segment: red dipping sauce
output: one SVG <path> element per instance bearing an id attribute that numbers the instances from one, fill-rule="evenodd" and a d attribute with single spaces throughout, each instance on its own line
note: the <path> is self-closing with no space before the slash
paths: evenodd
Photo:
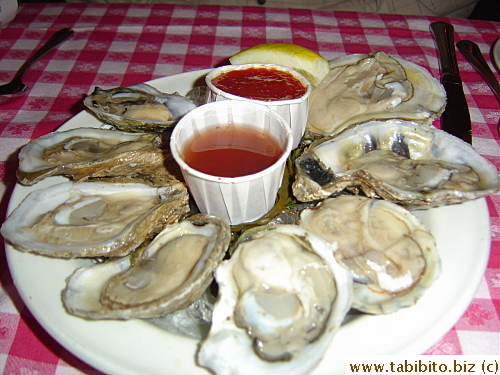
<path id="1" fill-rule="evenodd" d="M 252 127 L 230 126 L 228 127 L 218 127 L 205 131 L 188 142 L 183 150 L 184 160 L 189 166 L 199 171 L 213 176 L 226 177 L 239 177 L 257 173 L 271 166 L 280 158 L 284 151 L 273 137 L 265 131 L 256 129 Z"/>
<path id="2" fill-rule="evenodd" d="M 275 68 L 259 67 L 253 67 L 244 69 L 238 69 L 223 73 L 212 79 L 213 85 L 221 90 L 234 95 L 256 100 L 267 101 L 275 101 L 297 99 L 301 97 L 306 93 L 307 89 L 298 78 L 287 72 Z"/>

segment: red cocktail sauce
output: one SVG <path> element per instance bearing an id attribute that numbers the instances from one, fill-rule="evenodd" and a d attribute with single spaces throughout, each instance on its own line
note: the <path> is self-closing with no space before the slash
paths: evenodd
<path id="1" fill-rule="evenodd" d="M 290 73 L 273 68 L 259 67 L 251 68 L 234 70 L 223 73 L 212 80 L 213 85 L 228 93 L 250 99 L 265 101 L 277 101 L 301 98 L 307 90 L 301 82 Z"/>

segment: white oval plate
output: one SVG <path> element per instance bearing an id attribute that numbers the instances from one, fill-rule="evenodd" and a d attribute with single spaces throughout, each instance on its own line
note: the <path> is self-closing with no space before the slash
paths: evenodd
<path id="1" fill-rule="evenodd" d="M 442 260 L 442 274 L 416 305 L 393 314 L 382 316 L 359 315 L 341 327 L 324 358 L 313 374 L 342 374 L 344 370 L 344 360 L 347 355 L 380 354 L 420 354 L 436 342 L 451 329 L 469 305 L 483 276 L 489 256 L 490 244 L 490 230 L 489 215 L 485 198 L 463 204 L 416 212 L 435 235 Z M 16 286 L 24 302 L 42 326 L 64 347 L 87 363 L 106 373 L 133 374 L 192 374 L 209 374 L 206 370 L 196 365 L 195 358 L 198 344 L 196 340 L 172 334 L 148 322 L 140 320 L 118 321 L 89 321 L 67 314 L 61 302 L 61 292 L 65 286 L 65 279 L 78 267 L 89 264 L 89 260 L 77 259 L 66 260 L 54 259 L 17 251 L 6 244 L 8 263 Z M 152 85 L 165 92 L 177 92 L 184 94 L 195 85 L 199 85 L 208 70 L 184 73 L 151 81 Z M 11 197 L 9 212 L 13 210 L 28 193 L 36 189 L 65 180 L 61 177 L 51 177 L 31 187 L 16 186 Z M 86 126 L 100 127 L 101 123 L 84 110 L 62 126 L 60 130 Z"/>

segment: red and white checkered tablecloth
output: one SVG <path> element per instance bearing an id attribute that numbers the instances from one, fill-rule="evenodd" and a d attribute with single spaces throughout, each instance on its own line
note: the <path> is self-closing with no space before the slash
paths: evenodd
<path id="1" fill-rule="evenodd" d="M 76 34 L 36 64 L 25 77 L 25 82 L 32 88 L 28 95 L 16 102 L 0 106 L 0 166 L 1 222 L 5 219 L 9 198 L 15 183 L 18 149 L 30 140 L 54 130 L 83 109 L 82 98 L 96 86 L 108 87 L 132 84 L 187 71 L 210 68 L 227 62 L 227 58 L 245 47 L 272 41 L 282 41 L 296 43 L 317 51 L 328 59 L 352 53 L 365 53 L 380 50 L 424 66 L 436 77 L 440 75 L 435 46 L 429 32 L 429 24 L 437 18 L 293 9 L 276 9 L 260 7 L 231 7 L 154 4 L 20 4 L 18 15 L 7 28 L 0 30 L 0 82 L 7 82 L 22 63 L 56 30 L 63 27 L 72 27 Z M 45 332 L 24 305 L 14 286 L 6 263 L 5 252 L 0 252 L 0 372 L 7 374 L 95 374 L 99 373 L 66 350 Z M 486 272 L 471 304 L 453 328 L 441 340 L 428 350 L 426 354 L 500 354 L 500 195 L 486 198 L 491 217 L 491 254 Z M 500 106 L 485 83 L 459 53 L 459 64 L 473 124 L 473 147 L 496 166 L 500 166 L 500 146 L 497 127 L 500 117 Z M 500 23 L 454 19 L 448 19 L 454 26 L 458 38 L 477 42 L 488 61 L 490 47 L 500 35 Z"/>

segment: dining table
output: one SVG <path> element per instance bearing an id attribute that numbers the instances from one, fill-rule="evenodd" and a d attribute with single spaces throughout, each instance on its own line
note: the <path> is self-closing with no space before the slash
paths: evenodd
<path id="1" fill-rule="evenodd" d="M 500 35 L 500 22 L 409 15 L 364 13 L 256 6 L 197 5 L 187 4 L 122 3 L 106 4 L 80 3 L 20 3 L 16 18 L 0 31 L 0 84 L 10 81 L 19 67 L 59 28 L 72 28 L 74 34 L 34 64 L 22 79 L 30 90 L 14 100 L 0 104 L 0 218 L 3 223 L 12 209 L 12 197 L 19 188 L 16 175 L 19 150 L 30 141 L 57 130 L 69 121 L 86 118 L 80 126 L 88 126 L 83 99 L 97 87 L 110 88 L 180 76 L 176 82 L 182 81 L 182 74 L 207 70 L 230 63 L 228 58 L 245 48 L 268 42 L 286 42 L 300 45 L 317 52 L 328 60 L 351 54 L 364 54 L 381 51 L 422 66 L 435 78 L 441 77 L 437 48 L 428 27 L 433 21 L 444 21 L 454 25 L 455 41 L 466 39 L 476 42 L 498 80 L 500 67 L 495 65 L 495 57 L 500 55 L 492 49 Z M 9 251 L 2 241 L 0 256 L 0 372 L 7 374 L 85 374 L 122 373 L 105 364 L 107 359 L 94 360 L 77 349 L 78 337 L 61 340 L 34 303 L 36 296 L 27 291 L 21 279 L 28 277 L 23 271 L 23 265 L 17 262 L 13 271 Z M 483 231 L 487 234 L 485 249 L 455 249 L 454 257 L 461 259 L 463 250 L 485 260 L 471 265 L 472 270 L 456 275 L 452 284 L 468 286 L 462 291 L 467 299 L 457 311 L 451 302 L 448 307 L 453 313 L 436 336 L 426 342 L 425 346 L 402 352 L 407 354 L 432 355 L 500 355 L 500 195 L 496 193 L 480 199 L 485 208 Z M 500 104 L 479 74 L 457 49 L 457 59 L 472 123 L 472 147 L 484 158 L 500 168 Z M 433 314 L 432 310 L 410 324 L 417 327 Z M 43 256 L 24 254 L 23 262 L 37 262 Z M 51 277 L 50 261 L 43 260 L 47 280 Z M 466 231 L 450 229 L 455 237 L 467 236 Z M 56 298 L 53 308 L 65 312 Z M 52 285 L 42 276 L 38 284 Z M 440 128 L 440 120 L 435 118 L 433 125 Z M 469 283 L 470 274 L 480 274 Z M 158 373 L 170 373 L 167 367 Z M 361 341 L 375 339 L 360 337 Z M 379 352 L 374 344 L 374 354 Z M 437 310 L 435 314 L 447 314 Z"/>

